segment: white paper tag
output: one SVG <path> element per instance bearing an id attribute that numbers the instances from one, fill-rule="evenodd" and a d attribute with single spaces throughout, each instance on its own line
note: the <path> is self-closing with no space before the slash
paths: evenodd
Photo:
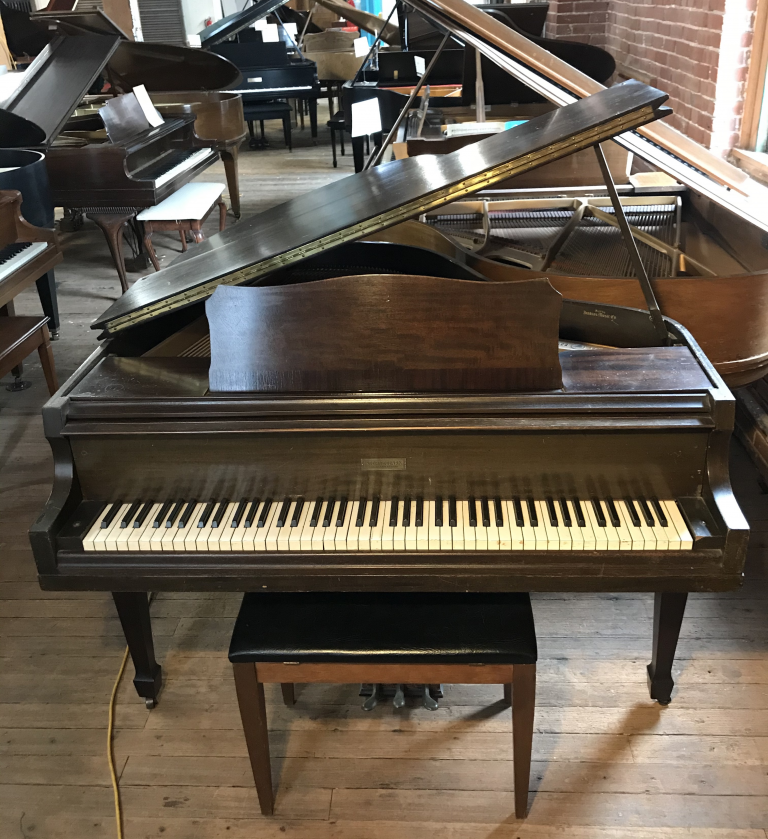
<path id="1" fill-rule="evenodd" d="M 362 136 L 374 134 L 382 131 L 381 117 L 378 99 L 371 99 L 352 104 L 352 129 L 351 133 L 352 137 Z"/>
<path id="2" fill-rule="evenodd" d="M 187 37 L 187 43 L 189 47 L 196 48 L 201 48 L 201 38 L 199 34 L 188 34 Z"/>
<path id="3" fill-rule="evenodd" d="M 262 31 L 269 25 L 266 18 L 262 18 L 253 23 L 253 28 L 257 31 Z"/>
<path id="4" fill-rule="evenodd" d="M 278 24 L 267 24 L 265 28 L 262 31 L 262 39 L 264 43 L 273 42 L 277 42 L 280 40 L 278 30 Z"/>
<path id="5" fill-rule="evenodd" d="M 362 57 L 366 56 L 370 48 L 367 40 L 365 37 L 361 37 L 354 40 L 353 44 L 354 48 L 354 53 L 356 57 Z"/>
<path id="6" fill-rule="evenodd" d="M 420 56 L 414 56 L 414 65 L 416 74 L 420 77 L 424 74 L 426 67 L 424 58 Z"/>
<path id="7" fill-rule="evenodd" d="M 133 92 L 147 120 L 152 127 L 157 127 L 163 124 L 164 120 L 162 116 L 157 110 L 152 102 L 144 85 L 134 86 Z"/>

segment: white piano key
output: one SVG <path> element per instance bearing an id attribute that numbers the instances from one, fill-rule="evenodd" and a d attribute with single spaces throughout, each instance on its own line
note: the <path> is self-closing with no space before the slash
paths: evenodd
<path id="1" fill-rule="evenodd" d="M 323 527 L 323 550 L 334 550 L 335 546 L 336 523 L 336 519 L 339 507 L 339 498 L 332 499 L 334 500 L 329 499 L 328 505 L 325 508 L 325 515 L 327 516 L 330 509 L 330 518 L 326 527 L 324 521 L 320 523 Z"/>
<path id="2" fill-rule="evenodd" d="M 569 527 L 566 527 L 570 541 L 570 550 L 583 550 L 585 546 L 584 543 L 585 528 L 580 527 L 578 523 L 575 508 L 571 499 L 566 499 L 565 503 L 571 523 Z M 558 511 L 561 516 L 563 522 L 562 509 L 558 500 Z"/>
<path id="3" fill-rule="evenodd" d="M 555 498 L 554 502 L 558 520 L 558 538 L 560 550 L 573 550 L 573 539 L 572 528 L 566 525 L 562 506 L 560 498 Z M 573 517 L 570 522 L 573 523 Z"/>
<path id="4" fill-rule="evenodd" d="M 606 502 L 601 499 L 597 499 L 604 516 L 605 522 L 605 533 L 607 541 L 607 545 L 606 549 L 612 551 L 618 551 L 620 547 L 619 535 L 617 530 L 612 524 Z M 589 506 L 592 506 L 591 501 Z M 596 519 L 597 522 L 597 514 Z"/>
<path id="5" fill-rule="evenodd" d="M 357 525 L 357 520 L 360 509 L 360 501 L 356 500 L 350 503 L 349 516 L 349 523 L 346 536 L 346 550 L 351 551 L 355 551 L 359 550 L 359 538 L 361 527 Z M 367 512 L 370 508 L 370 503 L 366 507 Z"/>
<path id="6" fill-rule="evenodd" d="M 371 550 L 372 529 L 370 524 L 371 518 L 371 513 L 374 503 L 374 499 L 368 497 L 361 526 L 358 530 L 358 550 L 363 551 L 367 551 Z"/>
<path id="7" fill-rule="evenodd" d="M 395 526 L 390 524 L 390 520 L 392 505 L 391 500 L 388 500 L 381 505 L 381 509 L 383 517 L 383 525 L 381 541 L 381 550 L 394 550 L 394 538 Z"/>
<path id="8" fill-rule="evenodd" d="M 637 525 L 633 522 L 631 512 L 625 499 L 615 500 L 616 510 L 623 519 L 624 525 L 628 531 L 631 542 L 631 550 L 642 550 L 646 549 L 646 537 L 641 528 L 641 525 Z M 642 523 L 642 518 L 639 511 L 633 503 L 638 520 Z"/>
<path id="9" fill-rule="evenodd" d="M 125 550 L 127 546 L 127 541 L 130 534 L 130 529 L 121 527 L 122 518 L 128 513 L 132 505 L 129 503 L 122 506 L 115 519 L 113 524 L 109 529 L 109 533 L 105 542 L 105 546 L 106 550 L 111 551 Z"/>
<path id="10" fill-rule="evenodd" d="M 412 497 L 409 501 L 410 515 L 410 521 L 409 525 L 405 530 L 405 550 L 417 550 L 418 528 L 416 524 L 416 519 L 417 499 Z M 403 512 L 403 521 L 405 521 L 405 515 L 406 511 L 404 505 Z M 423 516 L 423 508 L 422 510 L 422 518 Z"/>
<path id="11" fill-rule="evenodd" d="M 285 551 L 289 550 L 289 546 L 292 530 L 295 528 L 291 528 L 291 521 L 296 509 L 297 500 L 292 500 L 289 507 L 284 524 L 278 531 L 276 547 L 278 551 Z"/>
<path id="12" fill-rule="evenodd" d="M 160 550 L 165 551 L 174 551 L 173 541 L 178 532 L 177 526 L 178 521 L 182 514 L 186 503 L 184 504 L 169 528 L 165 528 L 165 523 L 162 524 L 163 534 L 160 540 Z M 174 502 L 174 506 L 168 514 L 169 518 L 171 514 L 175 509 L 176 502 Z"/>
<path id="13" fill-rule="evenodd" d="M 101 527 L 101 523 L 113 505 L 108 504 L 100 511 L 93 524 L 86 534 L 83 538 L 83 547 L 85 551 L 93 551 L 98 549 L 96 546 L 96 537 L 106 529 Z"/>
<path id="14" fill-rule="evenodd" d="M 660 525 L 658 517 L 654 508 L 649 499 L 644 499 L 644 506 L 639 498 L 635 499 L 637 508 L 641 516 L 642 526 L 650 530 L 654 539 L 656 550 L 668 550 L 670 549 L 668 536 L 664 528 Z M 652 520 L 652 524 L 648 524 L 643 507 L 645 507 L 650 515 Z"/>
<path id="15" fill-rule="evenodd" d="M 535 502 L 540 522 L 543 522 L 547 541 L 546 548 L 550 550 L 558 550 L 563 549 L 560 544 L 559 533 L 559 528 L 557 524 L 552 525 L 550 517 L 549 506 L 545 500 Z M 559 522 L 559 515 L 556 520 Z"/>
<path id="16" fill-rule="evenodd" d="M 156 529 L 153 525 L 155 517 L 163 507 L 162 503 L 156 503 L 151 508 L 143 524 L 138 528 L 139 532 L 137 543 L 137 550 L 144 551 L 152 551 L 151 538 L 154 534 Z"/>
<path id="17" fill-rule="evenodd" d="M 209 550 L 209 540 L 212 534 L 212 519 L 218 503 L 217 501 L 212 506 L 206 522 L 201 528 L 199 525 L 199 518 L 196 524 L 197 530 L 197 535 L 195 541 L 195 550 L 199 552 L 204 552 Z M 203 512 L 207 511 L 208 503 L 203 506 Z"/>
<path id="18" fill-rule="evenodd" d="M 488 497 L 489 519 L 489 524 L 486 528 L 487 546 L 487 550 L 500 550 L 501 533 L 499 527 L 496 523 L 496 511 L 493 497 Z"/>
<path id="19" fill-rule="evenodd" d="M 468 549 L 467 543 L 465 539 L 466 535 L 466 526 L 465 503 L 458 499 L 456 500 L 456 525 L 451 529 L 452 544 L 453 550 L 464 550 Z M 450 510 L 450 504 L 447 509 Z M 449 517 L 450 519 L 450 512 L 448 512 Z M 469 543 L 474 546 L 473 542 Z"/>
<path id="20" fill-rule="evenodd" d="M 595 550 L 607 550 L 609 542 L 607 530 L 598 524 L 596 514 L 591 499 L 585 501 L 581 498 L 581 504 L 582 510 L 585 516 L 585 520 L 589 521 L 595 537 Z"/>
<path id="21" fill-rule="evenodd" d="M 209 551 L 231 551 L 231 542 L 235 529 L 231 525 L 232 519 L 238 508 L 240 502 L 229 502 L 217 527 L 212 529 L 212 533 L 208 543 Z"/>
<path id="22" fill-rule="evenodd" d="M 534 506 L 536 513 L 536 519 L 537 523 L 534 526 L 532 518 L 530 524 L 534 535 L 535 545 L 535 550 L 547 550 L 549 546 L 549 542 L 545 522 L 545 518 L 542 514 L 542 506 L 543 502 L 534 499 Z M 527 500 L 523 505 L 527 512 L 529 512 L 529 506 Z"/>
<path id="23" fill-rule="evenodd" d="M 672 523 L 666 512 L 664 505 L 659 502 L 662 512 L 666 520 L 666 524 L 662 524 L 661 519 L 655 505 L 649 499 L 648 504 L 656 523 L 654 530 L 655 530 L 657 538 L 657 546 L 662 540 L 666 540 L 666 550 L 676 550 L 680 549 L 680 540 L 679 533 Z"/>
<path id="24" fill-rule="evenodd" d="M 311 547 L 312 551 L 322 551 L 325 532 L 325 528 L 323 527 L 323 523 L 328 505 L 328 499 L 324 499 L 322 503 L 320 511 L 317 518 L 316 524 L 312 530 Z"/>
<path id="25" fill-rule="evenodd" d="M 197 537 L 200 531 L 197 525 L 207 502 L 199 502 L 194 509 L 186 527 L 181 529 L 180 533 L 181 539 L 181 545 L 180 550 L 191 552 L 196 549 Z M 176 538 L 173 545 L 178 544 Z"/>
<path id="26" fill-rule="evenodd" d="M 510 519 L 508 506 L 510 502 L 504 499 L 500 499 L 503 519 L 503 524 L 498 529 L 499 550 L 512 550 L 512 534 L 510 526 Z"/>
<path id="27" fill-rule="evenodd" d="M 405 513 L 406 498 L 400 498 L 399 502 L 397 518 L 397 523 L 394 529 L 393 536 L 393 549 L 402 551 L 406 549 L 406 529 L 403 524 Z M 411 503 L 409 500 L 409 508 Z"/>
<path id="28" fill-rule="evenodd" d="M 523 550 L 525 546 L 524 533 L 524 527 L 519 525 L 518 526 L 514 502 L 513 498 L 504 501 L 506 517 L 510 535 L 510 550 Z"/>
<path id="29" fill-rule="evenodd" d="M 462 524 L 464 545 L 465 550 L 477 550 L 477 527 L 470 524 L 469 504 L 467 499 L 457 500 L 457 510 Z"/>
<path id="30" fill-rule="evenodd" d="M 266 516 L 263 524 L 260 528 L 257 522 L 254 528 L 253 537 L 253 551 L 262 551 L 271 550 L 267 546 L 267 540 L 271 529 L 279 514 L 281 502 L 273 499 L 272 503 Z M 260 516 L 262 511 L 260 510 Z"/>
<path id="31" fill-rule="evenodd" d="M 535 531 L 531 524 L 528 506 L 524 497 L 520 497 L 519 502 L 523 520 L 523 524 L 521 528 L 523 541 L 523 549 L 527 551 L 536 549 L 536 536 Z M 514 500 L 513 505 L 514 508 Z"/>
<path id="32" fill-rule="evenodd" d="M 573 499 L 569 499 L 569 505 L 573 512 L 574 521 L 579 529 L 582 537 L 584 550 L 595 550 L 597 543 L 597 535 L 594 530 L 592 519 L 588 513 L 588 503 L 582 499 L 578 499 L 584 523 L 583 525 L 578 525 L 577 509 Z"/>
<path id="33" fill-rule="evenodd" d="M 668 519 L 679 535 L 679 549 L 684 550 L 691 550 L 693 547 L 693 538 L 687 526 L 678 506 L 676 500 L 660 500 L 661 504 L 666 511 Z"/>
<path id="34" fill-rule="evenodd" d="M 338 551 L 344 551 L 348 549 L 347 544 L 347 538 L 350 526 L 351 518 L 351 514 L 354 504 L 347 501 L 346 507 L 341 525 L 337 525 L 334 543 L 334 549 Z M 337 506 L 336 517 L 335 521 L 338 521 L 339 509 Z"/>
<path id="35" fill-rule="evenodd" d="M 632 550 L 632 538 L 626 525 L 622 510 L 618 506 L 616 499 L 613 499 L 614 508 L 616 511 L 619 523 L 614 526 L 616 531 L 619 545 L 618 549 L 622 551 L 627 551 Z M 604 501 L 604 507 L 610 518 L 610 509 L 607 501 Z"/>
<path id="36" fill-rule="evenodd" d="M 430 529 L 430 503 L 427 499 L 423 499 L 422 512 L 422 523 L 420 527 L 416 521 L 418 502 L 417 498 L 414 502 L 412 525 L 416 533 L 415 550 L 424 551 L 429 550 L 430 546 L 430 541 L 429 537 Z"/>
<path id="37" fill-rule="evenodd" d="M 476 550 L 488 550 L 488 534 L 486 526 L 483 524 L 482 513 L 482 503 L 480 498 L 475 498 L 476 520 L 477 523 L 474 530 Z"/>
<path id="38" fill-rule="evenodd" d="M 305 527 L 311 515 L 314 502 L 310 502 L 305 499 L 296 527 L 291 527 L 289 535 L 288 550 L 293 551 L 298 551 L 303 549 L 302 544 L 302 538 Z"/>
<path id="39" fill-rule="evenodd" d="M 447 498 L 442 498 L 442 526 L 437 527 L 437 531 L 439 539 L 439 549 L 446 551 L 453 549 L 453 529 L 450 525 L 449 512 L 449 503 Z M 435 500 L 432 511 L 433 521 L 436 510 L 437 501 Z"/>
<path id="40" fill-rule="evenodd" d="M 383 532 L 388 523 L 389 508 L 389 503 L 380 499 L 378 510 L 378 515 L 375 526 L 371 528 L 370 541 L 371 551 L 379 551 L 383 550 Z"/>
<path id="41" fill-rule="evenodd" d="M 263 502 L 256 505 L 256 509 L 253 514 L 250 527 L 246 527 L 246 519 L 253 501 L 249 499 L 247 504 L 241 515 L 238 526 L 234 528 L 229 527 L 233 530 L 230 540 L 230 550 L 234 552 L 239 552 L 249 550 L 253 550 L 253 535 L 255 531 L 258 514 Z"/>
<path id="42" fill-rule="evenodd" d="M 304 520 L 300 536 L 300 551 L 309 551 L 314 550 L 313 543 L 314 531 L 315 527 L 312 523 L 313 515 L 317 501 L 317 498 L 307 499 L 308 513 Z M 318 515 L 322 514 L 322 503 Z M 320 517 L 318 520 L 321 521 Z"/>

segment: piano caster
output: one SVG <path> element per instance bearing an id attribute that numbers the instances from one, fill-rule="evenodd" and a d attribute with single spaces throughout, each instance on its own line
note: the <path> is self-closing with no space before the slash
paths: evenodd
<path id="1" fill-rule="evenodd" d="M 154 709 L 157 705 L 157 700 L 154 698 L 144 698 L 145 705 L 148 710 Z"/>
<path id="2" fill-rule="evenodd" d="M 6 385 L 6 391 L 11 392 L 18 392 L 22 391 L 31 387 L 31 382 L 17 377 L 12 384 Z"/>
<path id="3" fill-rule="evenodd" d="M 51 341 L 55 341 L 59 339 L 60 335 L 59 329 L 53 329 L 49 330 L 49 336 Z"/>

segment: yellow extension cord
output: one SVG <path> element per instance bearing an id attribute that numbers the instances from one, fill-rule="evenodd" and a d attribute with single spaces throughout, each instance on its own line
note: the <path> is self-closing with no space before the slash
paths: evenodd
<path id="1" fill-rule="evenodd" d="M 114 714 L 118 689 L 125 670 L 130 650 L 126 647 L 120 667 L 113 687 L 109 705 L 109 710 L 107 740 L 107 752 L 113 790 L 117 833 L 118 839 L 123 839 L 122 816 L 119 785 L 115 768 L 113 746 Z"/>

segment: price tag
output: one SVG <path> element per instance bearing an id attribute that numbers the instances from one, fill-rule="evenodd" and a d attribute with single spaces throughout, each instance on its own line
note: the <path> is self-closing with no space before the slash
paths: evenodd
<path id="1" fill-rule="evenodd" d="M 361 37 L 354 40 L 353 45 L 354 49 L 354 53 L 356 57 L 362 57 L 366 56 L 369 50 L 369 45 L 367 40 L 365 37 Z"/>
<path id="2" fill-rule="evenodd" d="M 278 24 L 267 24 L 262 31 L 262 39 L 264 43 L 277 42 L 280 40 L 278 30 Z"/>
<path id="3" fill-rule="evenodd" d="M 352 129 L 351 133 L 352 137 L 362 136 L 374 134 L 382 131 L 381 117 L 378 99 L 375 98 L 352 104 Z"/>
<path id="4" fill-rule="evenodd" d="M 297 24 L 294 22 L 287 22 L 283 24 L 285 30 L 295 41 L 297 34 Z"/>
<path id="5" fill-rule="evenodd" d="M 426 67 L 424 58 L 420 56 L 414 56 L 414 65 L 416 74 L 420 77 L 424 74 Z"/>

